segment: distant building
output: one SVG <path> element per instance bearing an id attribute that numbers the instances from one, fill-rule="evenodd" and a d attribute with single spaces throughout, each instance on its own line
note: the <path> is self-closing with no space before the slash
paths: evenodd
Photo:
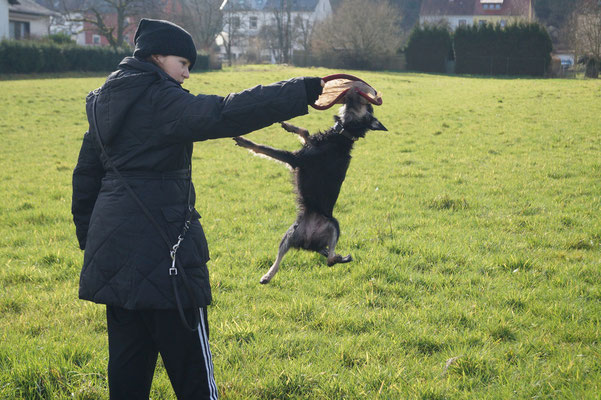
<path id="1" fill-rule="evenodd" d="M 109 46 L 110 44 L 106 37 L 102 36 L 98 33 L 97 27 L 93 24 L 85 21 L 83 24 L 84 41 L 82 44 L 86 45 L 101 46 Z M 124 40 L 129 46 L 134 47 L 134 37 L 139 19 L 132 17 L 125 17 Z M 117 28 L 117 14 L 105 14 L 103 17 L 103 21 L 107 26 Z"/>
<path id="2" fill-rule="evenodd" d="M 56 13 L 38 4 L 32 0 L 0 0 L 0 39 L 8 38 L 17 40 L 45 36 L 49 34 L 50 21 L 52 16 L 56 15 Z"/>
<path id="3" fill-rule="evenodd" d="M 69 35 L 74 42 L 79 45 L 85 45 L 86 36 L 84 30 L 84 23 L 79 21 L 82 19 L 82 15 L 77 13 L 70 13 L 72 14 L 60 15 L 52 18 L 50 29 L 51 34 L 55 34 L 60 33 Z"/>
<path id="4" fill-rule="evenodd" d="M 253 54 L 257 61 L 266 61 L 274 63 L 275 59 L 271 51 L 260 43 L 259 34 L 264 27 L 275 25 L 275 13 L 281 9 L 281 0 L 224 0 L 221 7 L 224 17 L 225 25 L 223 30 L 216 40 L 221 58 L 226 58 L 226 49 L 225 42 L 232 40 L 231 52 L 234 60 Z M 303 50 L 299 37 L 303 29 L 311 29 L 315 23 L 323 20 L 332 14 L 332 7 L 329 0 L 291 0 L 290 9 L 291 21 L 296 27 L 296 40 L 292 40 L 292 53 Z"/>
<path id="5" fill-rule="evenodd" d="M 426 23 L 435 24 L 446 23 L 451 30 L 455 30 L 458 26 L 477 24 L 497 23 L 503 26 L 515 22 L 521 21 L 532 22 L 535 20 L 534 15 L 533 0 L 423 0 L 420 11 L 420 23 Z"/>

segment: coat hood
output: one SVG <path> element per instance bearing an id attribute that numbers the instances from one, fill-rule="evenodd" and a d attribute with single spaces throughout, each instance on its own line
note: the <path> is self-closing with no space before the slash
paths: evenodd
<path id="1" fill-rule="evenodd" d="M 168 80 L 179 86 L 180 84 L 164 72 L 157 66 L 149 62 L 142 61 L 132 57 L 126 57 L 119 65 L 119 69 L 109 76 L 103 86 L 89 93 L 86 100 L 86 108 L 88 120 L 90 127 L 97 126 L 94 122 L 94 110 L 95 112 L 97 125 L 103 144 L 109 144 L 121 128 L 130 109 L 154 82 L 161 80 Z"/>

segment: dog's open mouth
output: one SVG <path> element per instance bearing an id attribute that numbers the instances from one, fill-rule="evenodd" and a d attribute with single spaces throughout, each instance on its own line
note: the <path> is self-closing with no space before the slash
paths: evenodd
<path id="1" fill-rule="evenodd" d="M 344 98 L 349 90 L 354 90 L 370 103 L 377 106 L 382 105 L 382 94 L 367 83 L 359 78 L 352 75 L 344 74 L 337 74 L 327 76 L 323 78 L 325 85 L 322 93 L 318 99 L 312 107 L 319 110 L 324 110 L 329 108 L 336 104 L 344 103 Z"/>

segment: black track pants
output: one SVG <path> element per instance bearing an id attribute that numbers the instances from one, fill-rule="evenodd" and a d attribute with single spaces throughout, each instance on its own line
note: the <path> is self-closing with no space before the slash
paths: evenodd
<path id="1" fill-rule="evenodd" d="M 213 375 L 213 367 L 208 340 L 209 332 L 206 308 L 200 308 L 201 328 L 194 332 L 189 331 L 183 324 L 177 310 L 141 310 L 133 311 L 113 306 L 107 306 L 107 320 L 109 345 L 108 381 L 111 400 L 148 400 L 157 358 L 160 353 L 167 372 L 178 400 L 218 399 L 217 390 Z M 189 321 L 194 321 L 192 310 L 188 310 L 187 315 Z"/>

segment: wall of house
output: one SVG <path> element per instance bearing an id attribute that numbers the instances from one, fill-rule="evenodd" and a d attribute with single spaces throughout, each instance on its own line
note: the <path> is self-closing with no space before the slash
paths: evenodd
<path id="1" fill-rule="evenodd" d="M 448 23 L 450 28 L 454 31 L 462 22 L 462 21 L 469 25 L 473 24 L 474 19 L 474 15 L 456 15 L 452 16 L 424 16 L 420 17 L 420 24 L 437 24 L 443 22 L 443 21 Z"/>
<path id="2" fill-rule="evenodd" d="M 505 26 L 515 22 L 524 21 L 528 22 L 528 17 L 517 16 L 499 15 L 477 15 L 473 17 L 473 23 L 478 24 L 482 21 L 486 21 L 486 23 L 490 23 L 495 24 L 500 23 L 503 21 L 505 22 Z"/>
<path id="3" fill-rule="evenodd" d="M 14 13 L 10 13 L 10 21 L 14 21 L 29 22 L 30 26 L 30 37 L 40 37 L 49 35 L 50 17 L 48 16 L 37 16 L 25 14 L 18 13 L 12 12 Z"/>
<path id="4" fill-rule="evenodd" d="M 240 19 L 240 28 L 237 33 L 236 44 L 232 46 L 231 51 L 235 60 L 250 53 L 254 54 L 264 62 L 266 61 L 274 63 L 275 61 L 272 56 L 270 49 L 263 47 L 259 38 L 259 33 L 263 26 L 275 24 L 273 12 L 253 11 L 240 11 L 232 14 Z M 291 12 L 291 20 L 293 21 L 298 17 L 314 22 L 328 16 L 331 11 L 329 0 L 321 0 L 317 7 L 315 13 L 309 12 Z M 226 50 L 220 37 L 215 42 L 221 47 L 220 53 L 223 60 L 226 56 Z M 256 28 L 252 28 L 250 22 L 252 17 L 257 18 L 257 24 Z M 302 50 L 301 46 L 295 43 L 292 50 Z M 229 27 L 225 26 L 224 32 L 228 32 Z M 318 14 L 317 9 L 321 10 L 322 14 Z"/>
<path id="5" fill-rule="evenodd" d="M 4 38 L 9 38 L 9 17 L 8 6 L 9 8 L 8 0 L 0 0 L 0 40 Z"/>
<path id="6" fill-rule="evenodd" d="M 316 7 L 314 14 L 315 21 L 321 21 L 323 20 L 332 14 L 332 8 L 329 0 L 320 0 L 317 6 Z"/>

